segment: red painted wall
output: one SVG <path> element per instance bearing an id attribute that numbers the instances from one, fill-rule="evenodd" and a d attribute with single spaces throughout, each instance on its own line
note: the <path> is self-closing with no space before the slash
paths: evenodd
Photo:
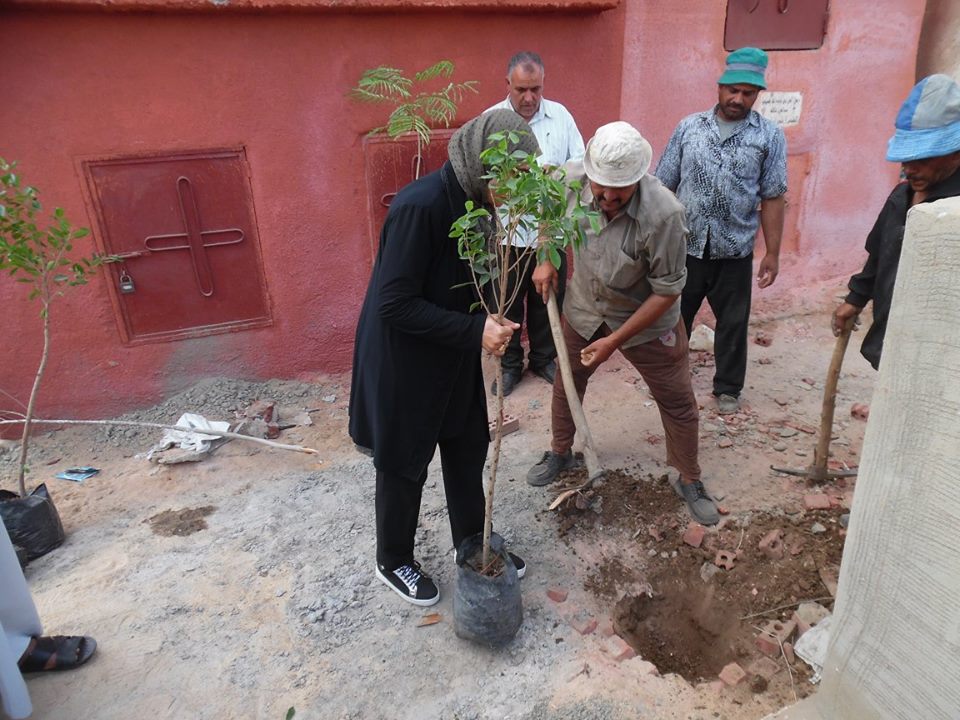
<path id="1" fill-rule="evenodd" d="M 523 48 L 541 52 L 547 65 L 546 95 L 569 106 L 587 139 L 598 125 L 620 117 L 636 124 L 660 152 L 680 117 L 713 105 L 725 53 L 722 47 L 726 3 L 719 0 L 623 0 L 615 9 L 556 12 L 544 1 L 526 14 L 515 1 L 506 12 L 441 10 L 339 14 L 327 11 L 266 14 L 220 9 L 177 15 L 178 0 L 156 2 L 152 13 L 134 12 L 149 0 L 128 0 L 125 13 L 102 12 L 91 0 L 75 0 L 86 12 L 50 12 L 33 0 L 17 0 L 27 8 L 0 10 L 0 52 L 5 63 L 5 102 L 0 103 L 0 156 L 19 160 L 26 179 L 41 188 L 47 205 L 61 204 L 75 221 L 94 228 L 95 218 L 84 202 L 80 158 L 245 146 L 274 324 L 268 328 L 132 347 L 122 345 L 103 276 L 74 291 L 54 310 L 55 344 L 40 404 L 41 415 L 105 416 L 151 402 L 207 376 L 301 377 L 350 367 L 353 330 L 371 264 L 362 142 L 365 131 L 383 122 L 384 110 L 352 103 L 344 96 L 365 68 L 388 63 L 413 71 L 446 56 L 457 63 L 458 79 L 479 79 L 481 94 L 467 100 L 460 117 L 466 120 L 504 96 L 504 66 L 510 54 Z M 843 275 L 861 264 L 863 239 L 898 172 L 882 159 L 896 110 L 911 86 L 924 0 L 834 0 L 826 42 L 819 51 L 771 52 L 770 89 L 805 93 L 801 125 L 786 130 L 791 156 L 806 155 L 808 174 L 791 195 L 798 231 L 797 251 L 785 259 L 781 280 L 758 300 L 761 304 L 811 279 Z M 0 389 L 26 400 L 39 352 L 37 308 L 24 302 L 18 285 L 0 279 L 5 344 L 0 353 Z M 275 2 L 288 10 L 301 3 Z"/>
<path id="2" fill-rule="evenodd" d="M 797 213 L 798 250 L 781 259 L 781 276 L 771 289 L 754 293 L 754 306 L 770 301 L 805 283 L 857 271 L 865 258 L 863 243 L 884 201 L 899 176 L 899 166 L 884 160 L 896 113 L 914 83 L 915 56 L 926 0 L 832 0 L 826 39 L 820 50 L 771 51 L 767 79 L 769 91 L 802 91 L 804 98 L 800 124 L 785 129 L 790 157 L 809 154 L 806 178 L 794 178 L 787 199 Z M 641 0 L 626 0 L 622 105 L 623 118 L 637 125 L 653 144 L 656 161 L 680 118 L 712 107 L 717 101 L 717 80 L 724 67 L 723 31 L 726 13 L 725 1 L 674 0 L 668 4 Z"/>
<path id="3" fill-rule="evenodd" d="M 459 119 L 466 120 L 505 96 L 504 76 L 507 59 L 520 48 L 540 51 L 547 65 L 546 96 L 567 104 L 587 138 L 597 126 L 619 115 L 624 11 L 492 15 L 448 10 L 417 13 L 304 14 L 47 12 L 34 9 L 0 11 L 0 49 L 7 71 L 0 113 L 0 156 L 17 160 L 27 181 L 39 187 L 47 206 L 62 205 L 76 223 L 95 228 L 95 215 L 84 203 L 80 158 L 241 146 L 246 147 L 264 267 L 275 323 L 268 328 L 131 347 L 122 346 L 103 275 L 72 291 L 54 310 L 54 347 L 40 401 L 40 415 L 106 416 L 153 402 L 204 377 L 223 375 L 250 378 L 303 377 L 350 368 L 354 327 L 371 265 L 362 146 L 363 133 L 384 121 L 385 110 L 351 102 L 344 97 L 365 68 L 385 63 L 416 71 L 446 56 L 457 63 L 457 78 L 480 80 L 480 94 L 467 99 Z M 26 401 L 40 349 L 37 308 L 23 301 L 20 286 L 0 279 L 5 344 L 0 353 L 0 389 Z M 80 250 L 92 253 L 95 244 L 83 241 Z M 14 406 L 3 398 L 0 408 Z"/>

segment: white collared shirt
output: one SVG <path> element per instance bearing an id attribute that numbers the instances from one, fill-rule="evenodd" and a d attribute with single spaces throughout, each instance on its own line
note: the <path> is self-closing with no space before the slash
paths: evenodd
<path id="1" fill-rule="evenodd" d="M 584 154 L 584 141 L 570 112 L 560 103 L 541 98 L 540 106 L 532 119 L 528 121 L 541 149 L 540 161 L 544 165 L 558 167 L 571 160 L 581 160 Z M 509 95 L 505 100 L 490 107 L 485 112 L 497 109 L 513 110 Z M 528 247 L 535 242 L 535 235 L 514 244 Z"/>

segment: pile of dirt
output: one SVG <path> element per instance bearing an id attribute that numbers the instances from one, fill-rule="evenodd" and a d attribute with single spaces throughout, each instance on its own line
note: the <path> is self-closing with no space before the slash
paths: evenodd
<path id="1" fill-rule="evenodd" d="M 836 586 L 830 587 L 841 559 L 845 533 L 839 522 L 842 506 L 817 511 L 748 513 L 723 518 L 719 526 L 707 530 L 696 548 L 683 539 L 691 526 L 684 505 L 664 476 L 639 478 L 622 471 L 608 472 L 602 485 L 585 491 L 561 506 L 558 514 L 559 530 L 569 544 L 619 530 L 624 544 L 624 554 L 599 562 L 583 585 L 603 601 L 611 604 L 614 629 L 645 659 L 655 664 L 661 673 L 675 673 L 692 682 L 714 679 L 727 663 L 736 662 L 746 669 L 762 657 L 755 640 L 761 626 L 772 620 L 788 621 L 798 603 L 813 599 L 829 606 Z M 781 558 L 771 558 L 759 548 L 762 539 L 781 530 Z M 806 666 L 799 662 L 790 666 L 790 677 L 809 677 Z M 581 470 L 569 473 L 565 481 L 570 485 L 586 478 Z M 753 685 L 760 692 L 767 687 L 766 678 Z M 787 664 L 784 656 L 772 658 L 783 668 Z M 686 539 L 696 544 L 696 528 Z M 622 592 L 631 587 L 641 591 Z"/>

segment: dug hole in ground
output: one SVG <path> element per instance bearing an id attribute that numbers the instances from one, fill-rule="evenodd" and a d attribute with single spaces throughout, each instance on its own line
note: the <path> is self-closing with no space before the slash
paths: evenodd
<path id="1" fill-rule="evenodd" d="M 525 620 L 515 640 L 497 652 L 458 639 L 451 628 L 454 566 L 438 461 L 430 468 L 417 539 L 419 558 L 441 587 L 441 603 L 424 609 L 403 603 L 374 577 L 373 465 L 356 452 L 346 433 L 349 376 L 322 377 L 311 383 L 212 379 L 126 419 L 173 423 L 185 411 L 227 421 L 256 400 L 269 399 L 290 411 L 312 410 L 312 425 L 286 429 L 277 440 L 317 448 L 320 456 L 280 452 L 238 441 L 227 442 L 203 461 L 162 467 L 134 457 L 158 441 L 161 430 L 73 426 L 38 436 L 32 446 L 30 485 L 47 480 L 67 532 L 66 544 L 27 566 L 26 575 L 48 634 L 90 633 L 100 643 L 96 658 L 78 671 L 29 677 L 36 716 L 51 720 L 116 720 L 149 715 L 153 718 L 283 718 L 291 706 L 299 718 L 605 719 L 610 718 L 757 719 L 814 691 L 806 664 L 757 647 L 758 629 L 773 621 L 788 623 L 797 603 L 817 598 L 830 609 L 829 575 L 840 559 L 844 535 L 838 519 L 852 500 L 853 480 L 817 486 L 770 471 L 770 466 L 804 467 L 812 462 L 826 370 L 834 344 L 828 316 L 843 285 L 839 281 L 796 292 L 788 313 L 756 304 L 743 412 L 720 418 L 711 395 L 712 355 L 692 353 L 693 382 L 701 407 L 701 462 L 707 487 L 723 497 L 724 520 L 694 547 L 683 539 L 690 517 L 665 480 L 663 433 L 656 407 L 633 368 L 615 354 L 592 379 L 584 407 L 604 466 L 615 470 L 602 487 L 549 512 L 557 488 L 533 488 L 524 481 L 526 471 L 549 446 L 550 386 L 529 373 L 507 400 L 507 412 L 520 417 L 520 430 L 506 436 L 495 505 L 495 528 L 529 564 L 522 586 Z M 832 448 L 836 464 L 857 465 L 865 423 L 850 415 L 852 404 L 869 402 L 875 374 L 858 352 L 861 335 L 854 335 L 840 380 Z M 79 484 L 51 479 L 56 472 L 78 464 L 100 467 L 101 473 Z M 774 560 L 758 549 L 759 540 L 780 529 L 783 558 Z M 0 457 L 2 475 L 9 478 L 17 453 L 10 447 Z M 714 564 L 719 550 L 738 553 L 728 570 Z M 824 508 L 809 509 L 811 493 Z M 752 342 L 761 331 L 771 344 Z"/>

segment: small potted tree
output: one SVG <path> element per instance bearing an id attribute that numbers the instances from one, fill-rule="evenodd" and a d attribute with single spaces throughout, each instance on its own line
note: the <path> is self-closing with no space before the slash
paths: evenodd
<path id="1" fill-rule="evenodd" d="M 494 213 L 467 201 L 467 212 L 454 223 L 450 236 L 457 239 L 461 258 L 468 263 L 481 307 L 489 314 L 503 316 L 517 299 L 517 291 L 508 292 L 510 275 L 522 271 L 532 262 L 549 261 L 559 269 L 562 254 L 570 246 L 579 247 L 585 238 L 581 224 L 584 220 L 598 227 L 598 215 L 581 204 L 578 181 L 567 181 L 562 170 L 552 171 L 540 165 L 536 156 L 509 149 L 520 140 L 515 132 L 491 134 L 487 148 L 481 155 L 489 182 Z M 495 360 L 496 374 L 495 420 L 490 475 L 485 489 L 486 507 L 482 539 L 470 538 L 458 552 L 458 576 L 454 605 L 455 627 L 459 635 L 493 645 L 503 644 L 515 635 L 523 618 L 516 573 L 503 572 L 512 566 L 501 539 L 492 532 L 493 502 L 501 453 L 504 404 L 501 361 L 498 356 Z M 531 232 L 538 234 L 537 244 L 527 247 L 517 240 Z"/>
<path id="2" fill-rule="evenodd" d="M 39 217 L 42 210 L 38 190 L 22 183 L 14 162 L 8 163 L 0 157 L 0 271 L 5 271 L 13 280 L 26 286 L 27 298 L 38 302 L 43 338 L 41 355 L 24 414 L 17 477 L 19 495 L 0 503 L 0 513 L 14 542 L 25 549 L 29 557 L 36 557 L 48 551 L 63 541 L 63 532 L 58 515 L 42 484 L 28 497 L 25 480 L 28 464 L 29 437 L 39 391 L 49 357 L 51 341 L 51 308 L 56 298 L 62 295 L 66 288 L 86 284 L 89 273 L 105 260 L 95 255 L 89 258 L 73 256 L 73 242 L 88 235 L 89 229 L 73 227 L 61 208 L 55 208 L 45 228 Z"/>

